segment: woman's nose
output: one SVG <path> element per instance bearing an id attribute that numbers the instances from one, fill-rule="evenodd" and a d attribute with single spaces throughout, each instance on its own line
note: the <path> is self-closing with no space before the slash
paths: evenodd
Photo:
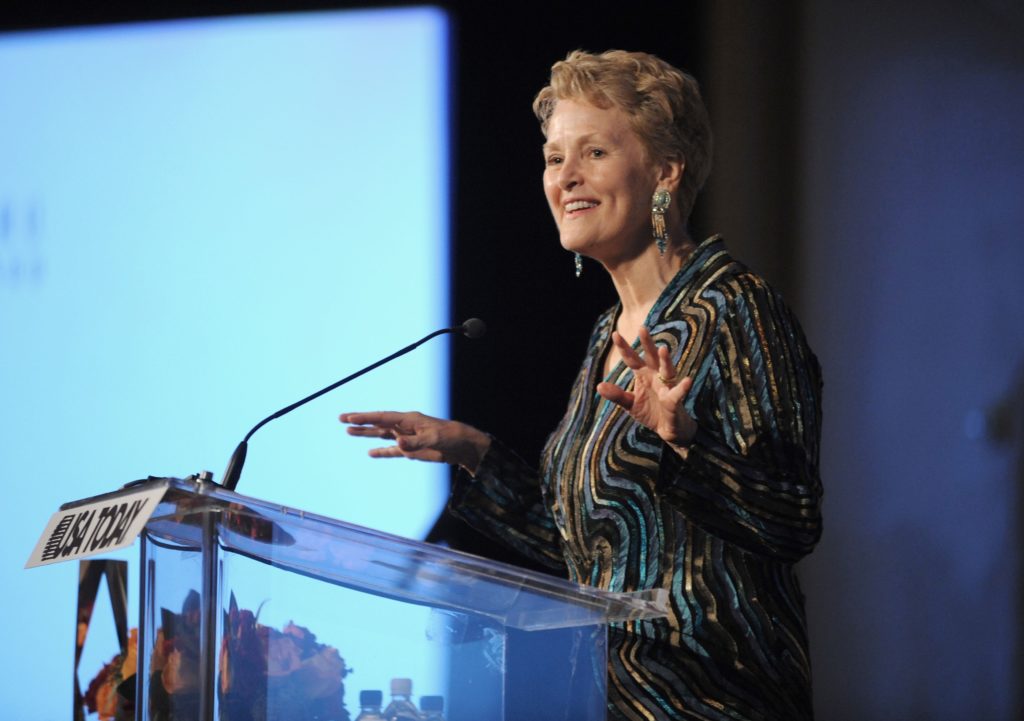
<path id="1" fill-rule="evenodd" d="M 562 168 L 561 172 L 558 176 L 558 181 L 564 189 L 569 190 L 578 185 L 582 180 L 580 173 L 580 166 L 574 163 L 570 164 L 566 163 Z"/>
<path id="2" fill-rule="evenodd" d="M 578 161 L 572 158 L 566 158 L 563 162 L 559 170 L 559 183 L 562 188 L 566 190 L 570 190 L 576 187 L 582 182 L 581 169 Z"/>

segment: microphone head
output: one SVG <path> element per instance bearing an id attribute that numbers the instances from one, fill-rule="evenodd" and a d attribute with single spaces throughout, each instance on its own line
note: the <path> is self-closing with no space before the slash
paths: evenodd
<path id="1" fill-rule="evenodd" d="M 463 334 L 470 339 L 477 339 L 483 336 L 486 332 L 486 326 L 485 322 L 478 318 L 470 318 L 459 327 Z"/>

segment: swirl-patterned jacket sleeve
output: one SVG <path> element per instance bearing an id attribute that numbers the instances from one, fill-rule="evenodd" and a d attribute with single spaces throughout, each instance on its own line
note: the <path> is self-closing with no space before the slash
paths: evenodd
<path id="1" fill-rule="evenodd" d="M 453 514 L 487 535 L 545 566 L 565 574 L 566 567 L 558 533 L 542 495 L 537 471 L 497 439 L 492 438 L 491 445 L 475 475 L 471 476 L 461 469 L 457 474 L 448 506 Z"/>
<path id="2" fill-rule="evenodd" d="M 794 561 L 809 553 L 821 535 L 821 484 L 818 471 L 822 384 L 820 368 L 791 312 L 776 293 L 754 274 L 740 272 L 719 280 L 700 294 L 717 308 L 716 330 L 707 357 L 702 360 L 688 404 L 698 423 L 697 434 L 683 456 L 664 447 L 659 484 L 663 493 L 694 523 L 748 551 Z"/>

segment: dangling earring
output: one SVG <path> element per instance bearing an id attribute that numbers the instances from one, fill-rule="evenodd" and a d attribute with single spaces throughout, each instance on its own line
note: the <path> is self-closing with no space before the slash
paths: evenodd
<path id="1" fill-rule="evenodd" d="M 657 189 L 653 195 L 652 200 L 652 222 L 654 238 L 660 254 L 663 256 L 667 248 L 668 236 L 665 224 L 665 212 L 669 206 L 671 201 L 671 196 L 668 190 L 662 189 Z"/>
<path id="2" fill-rule="evenodd" d="M 574 253 L 575 278 L 580 278 L 582 271 L 582 259 L 580 253 Z"/>

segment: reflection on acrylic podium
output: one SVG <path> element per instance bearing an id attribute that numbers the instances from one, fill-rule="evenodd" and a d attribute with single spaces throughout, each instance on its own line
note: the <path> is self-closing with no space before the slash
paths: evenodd
<path id="1" fill-rule="evenodd" d="M 607 593 L 506 565 L 245 497 L 210 482 L 156 478 L 146 484 L 167 489 L 140 537 L 140 614 L 134 684 L 135 718 L 148 721 L 345 721 L 358 715 L 360 689 L 381 689 L 387 694 L 389 676 L 412 677 L 417 694 L 443 696 L 447 721 L 522 721 L 604 719 L 606 690 L 606 626 L 611 622 L 664 616 L 664 598 L 656 592 L 632 594 Z"/>

